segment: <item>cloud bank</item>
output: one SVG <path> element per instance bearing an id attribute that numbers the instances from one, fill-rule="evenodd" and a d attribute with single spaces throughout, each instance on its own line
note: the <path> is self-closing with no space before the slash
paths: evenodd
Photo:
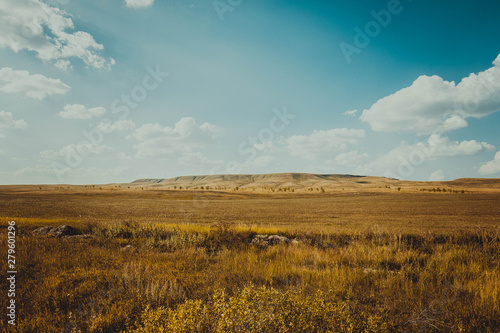
<path id="1" fill-rule="evenodd" d="M 470 117 L 475 118 L 480 118 L 500 110 L 500 55 L 498 55 L 491 68 L 478 74 L 471 74 L 467 77 L 462 79 L 460 83 L 446 81 L 438 76 L 421 76 L 415 80 L 411 86 L 400 90 L 393 94 L 379 100 L 368 109 L 364 110 L 360 117 L 362 121 L 369 123 L 372 129 L 376 131 L 387 131 L 397 132 L 410 131 L 421 135 L 435 133 L 442 133 L 468 126 L 466 119 Z"/>
<path id="2" fill-rule="evenodd" d="M 16 53 L 22 50 L 26 50 L 34 52 L 38 58 L 44 61 L 54 61 L 58 68 L 65 69 L 69 67 L 68 59 L 73 58 L 81 59 L 88 67 L 108 69 L 115 63 L 113 59 L 107 60 L 98 53 L 104 49 L 103 45 L 96 42 L 91 34 L 83 31 L 67 32 L 75 28 L 70 14 L 58 8 L 53 7 L 39 0 L 1 0 L 0 5 L 0 47 L 7 47 Z"/>
<path id="3" fill-rule="evenodd" d="M 19 93 L 31 98 L 41 100 L 48 96 L 59 94 L 66 94 L 71 88 L 59 79 L 48 78 L 40 74 L 35 74 L 31 75 L 28 71 L 22 70 L 15 70 L 9 67 L 0 68 L 0 83 L 4 82 L 0 86 L 0 91 L 7 93 Z"/>

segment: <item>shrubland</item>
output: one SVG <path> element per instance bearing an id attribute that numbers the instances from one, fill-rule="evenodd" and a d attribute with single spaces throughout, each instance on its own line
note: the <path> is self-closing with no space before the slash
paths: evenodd
<path id="1" fill-rule="evenodd" d="M 52 224 L 69 224 L 90 237 L 56 237 L 32 236 L 31 231 L 37 227 L 50 224 L 49 220 L 21 218 L 17 237 L 18 279 L 18 321 L 16 332 L 368 332 L 500 332 L 500 235 L 498 229 L 472 229 L 448 234 L 385 229 L 381 231 L 326 231 L 316 228 L 306 232 L 285 227 L 239 226 L 229 221 L 206 224 L 139 222 L 133 220 L 93 222 L 53 220 Z M 293 243 L 258 248 L 250 242 L 256 235 L 272 233 L 298 240 Z M 6 248 L 5 225 L 2 221 L 0 248 Z M 2 279 L 2 291 L 7 287 L 6 280 Z"/>

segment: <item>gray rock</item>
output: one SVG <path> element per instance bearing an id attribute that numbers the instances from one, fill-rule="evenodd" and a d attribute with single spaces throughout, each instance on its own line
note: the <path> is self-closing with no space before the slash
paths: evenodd
<path id="1" fill-rule="evenodd" d="M 54 227 L 50 226 L 46 226 L 35 229 L 32 231 L 32 235 L 39 236 L 44 236 L 59 237 L 59 238 L 63 237 L 79 235 L 81 234 L 78 230 L 70 226 L 66 225 L 61 225 L 63 226 Z"/>
<path id="2" fill-rule="evenodd" d="M 46 226 L 42 227 L 35 229 L 32 231 L 32 235 L 37 236 L 43 236 L 48 234 L 54 227 L 49 226 Z"/>
<path id="3" fill-rule="evenodd" d="M 268 241 L 270 245 L 283 244 L 287 244 L 291 241 L 286 237 L 277 235 L 271 235 L 268 237 Z"/>
<path id="4" fill-rule="evenodd" d="M 130 245 L 127 245 L 121 248 L 120 251 L 125 252 L 131 252 L 135 251 L 135 247 L 129 244 Z"/>
<path id="5" fill-rule="evenodd" d="M 252 240 L 251 244 L 255 245 L 259 247 L 265 248 L 269 246 L 277 245 L 282 244 L 289 244 L 291 240 L 286 237 L 277 235 L 256 235 Z"/>

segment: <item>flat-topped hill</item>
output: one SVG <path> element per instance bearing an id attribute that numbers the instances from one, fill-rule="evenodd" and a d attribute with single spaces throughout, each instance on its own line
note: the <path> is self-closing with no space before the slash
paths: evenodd
<path id="1" fill-rule="evenodd" d="M 291 189 L 323 188 L 324 189 L 370 189 L 394 187 L 411 187 L 425 189 L 430 189 L 439 187 L 460 188 L 458 187 L 473 188 L 483 188 L 500 189 L 500 179 L 459 179 L 451 181 L 429 182 L 407 181 L 381 177 L 341 174 L 282 173 L 275 173 L 273 174 L 239 174 L 184 176 L 165 179 L 139 179 L 132 182 L 131 185 L 170 188 L 197 189 L 205 188 L 222 189 L 240 188 L 241 189 L 261 189 L 265 188 L 272 189 L 286 188 Z"/>

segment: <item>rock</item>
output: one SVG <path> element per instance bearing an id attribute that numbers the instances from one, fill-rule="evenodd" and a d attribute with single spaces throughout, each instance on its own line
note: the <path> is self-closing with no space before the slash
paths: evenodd
<path id="1" fill-rule="evenodd" d="M 291 241 L 286 237 L 277 235 L 271 235 L 268 237 L 268 241 L 270 245 L 283 244 L 287 244 Z"/>
<path id="2" fill-rule="evenodd" d="M 72 236 L 79 235 L 80 233 L 79 231 L 72 227 L 67 225 L 62 225 L 64 226 L 58 226 L 51 230 L 50 235 L 55 237 L 59 237 Z"/>
<path id="3" fill-rule="evenodd" d="M 32 235 L 36 236 L 40 236 L 47 235 L 54 227 L 49 226 L 46 226 L 42 227 L 35 229 L 32 231 Z"/>
<path id="4" fill-rule="evenodd" d="M 61 225 L 63 226 L 54 227 L 50 226 L 46 226 L 35 229 L 32 231 L 32 235 L 39 236 L 45 236 L 60 237 L 58 238 L 70 236 L 80 235 L 80 232 L 76 229 L 70 226 L 66 225 Z"/>
<path id="5" fill-rule="evenodd" d="M 251 244 L 264 248 L 275 245 L 282 244 L 288 244 L 291 242 L 290 241 L 287 237 L 283 236 L 275 235 L 256 235 L 253 239 L 251 243 Z"/>
<path id="6" fill-rule="evenodd" d="M 133 252 L 135 249 L 135 247 L 129 244 L 130 245 L 127 245 L 121 248 L 120 251 L 125 252 L 130 252 L 128 251 Z"/>
<path id="7" fill-rule="evenodd" d="M 251 244 L 254 245 L 261 247 L 267 247 L 269 244 L 267 240 L 268 235 L 256 235 L 252 240 Z"/>

